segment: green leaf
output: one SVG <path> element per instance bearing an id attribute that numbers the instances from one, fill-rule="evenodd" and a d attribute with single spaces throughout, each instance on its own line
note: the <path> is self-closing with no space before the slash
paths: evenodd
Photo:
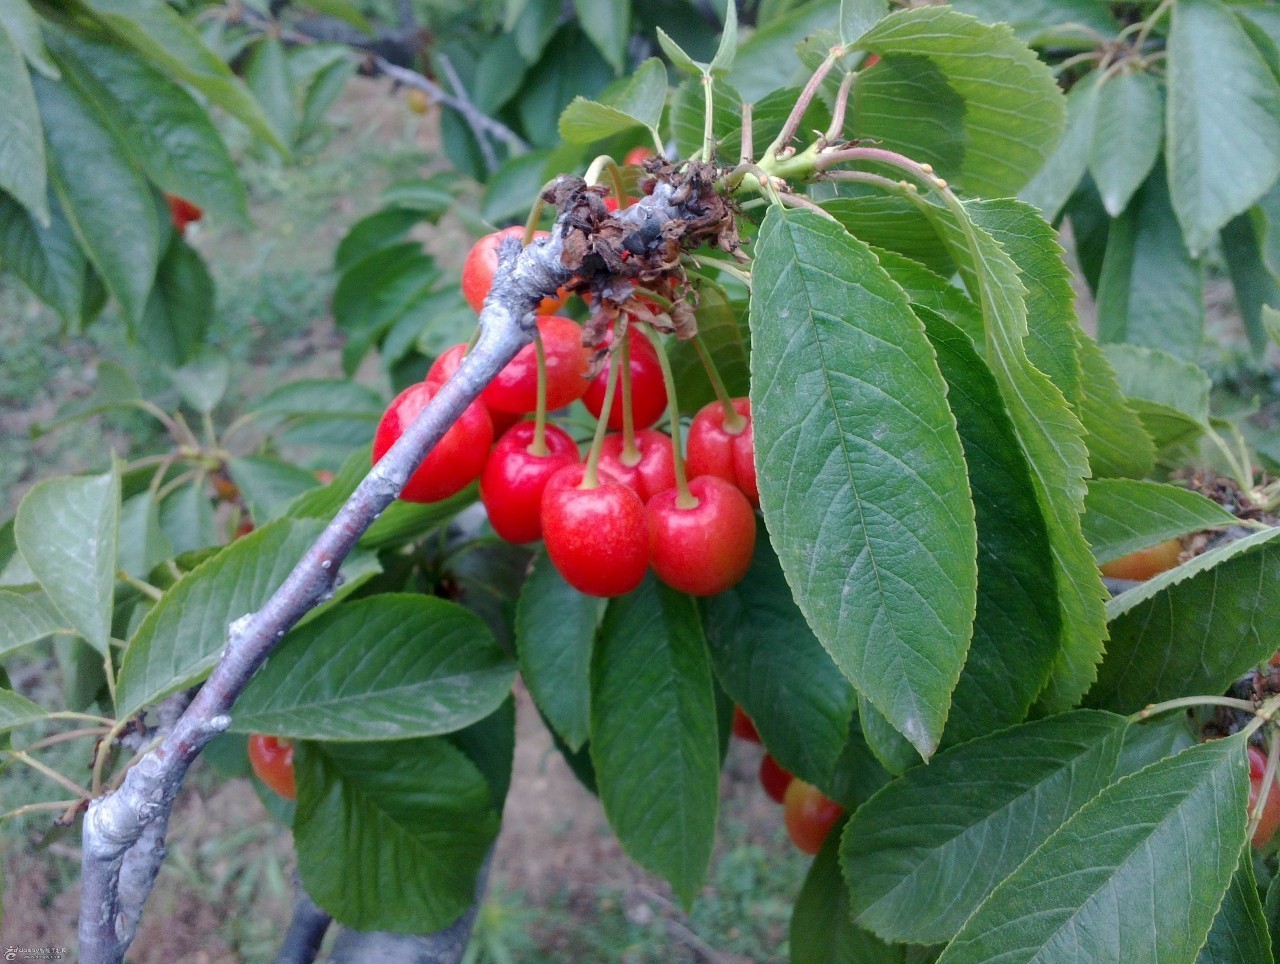
<path id="1" fill-rule="evenodd" d="M 1056 599 L 1057 587 L 1045 517 L 1037 501 L 1032 476 L 994 378 L 967 337 L 960 329 L 924 308 L 918 308 L 948 387 L 948 401 L 956 420 L 968 467 L 969 485 L 975 507 L 978 537 L 977 608 L 968 656 L 952 697 L 952 711 L 942 737 L 944 745 L 957 743 L 1022 721 L 1047 680 L 1057 656 L 1063 629 Z"/>
<path id="2" fill-rule="evenodd" d="M 93 106 L 79 95 L 70 84 L 32 77 L 45 126 L 51 180 L 76 234 L 112 295 L 119 301 L 127 318 L 136 323 L 141 317 L 162 253 L 156 203 L 151 189 L 141 171 L 132 162 L 125 147 Z"/>
<path id="3" fill-rule="evenodd" d="M 705 880 L 713 847 L 717 811 L 719 755 L 712 679 L 696 605 L 691 597 L 673 592 L 649 577 L 634 593 L 609 602 L 592 664 L 590 749 L 605 813 L 625 851 L 640 865 L 668 880 L 682 904 L 689 906 Z"/>
<path id="4" fill-rule="evenodd" d="M 989 23 L 1007 22 L 1026 43 L 1038 46 L 1052 44 L 1092 47 L 1096 42 L 1095 37 L 1079 28 L 1085 27 L 1104 37 L 1114 36 L 1121 28 L 1106 5 L 1092 0 L 955 0 L 953 5 L 958 11 L 969 14 Z"/>
<path id="5" fill-rule="evenodd" d="M 983 228 L 986 224 L 1026 223 L 1014 215 L 1029 209 L 1020 201 L 1005 200 L 965 205 L 963 215 L 981 219 L 984 226 L 972 223 L 951 226 L 947 234 L 959 263 L 970 267 L 965 279 L 983 310 L 985 336 L 981 348 L 998 384 L 1034 480 L 1036 496 L 1047 524 L 1058 587 L 1058 597 L 1064 636 L 1059 658 L 1040 701 L 1047 712 L 1061 711 L 1072 707 L 1092 682 L 1102 652 L 1105 629 L 1102 602 L 1106 594 L 1099 573 L 1080 530 L 1079 518 L 1089 469 L 1081 425 L 1058 388 L 1029 360 L 1030 349 L 1024 344 L 1028 331 L 1028 313 L 1019 269 L 1000 242 Z"/>
<path id="6" fill-rule="evenodd" d="M 203 486 L 193 484 L 178 488 L 161 503 L 161 523 L 177 554 L 204 549 L 213 545 L 216 540 L 214 529 L 213 508 Z"/>
<path id="7" fill-rule="evenodd" d="M 0 591 L 0 660 L 28 645 L 55 634 L 68 634 L 74 632 L 68 620 L 42 595 Z"/>
<path id="8" fill-rule="evenodd" d="M 1164 101 L 1159 85 L 1151 74 L 1141 70 L 1124 70 L 1107 76 L 1100 82 L 1096 125 L 1088 155 L 1089 168 L 1107 211 L 1113 217 L 1119 217 L 1155 165 L 1161 146 Z"/>
<path id="9" fill-rule="evenodd" d="M 1077 711 L 1018 726 L 944 751 L 928 767 L 917 767 L 882 789 L 856 811 L 844 833 L 840 859 L 851 890 L 856 920 L 886 940 L 933 943 L 950 939 L 994 889 L 1071 816 L 1111 782 L 1127 723 L 1123 718 L 1092 711 Z"/>
<path id="10" fill-rule="evenodd" d="M 488 716 L 508 697 L 515 669 L 498 648 L 482 621 L 456 604 L 431 596 L 383 594 L 338 606 L 292 631 L 238 699 L 233 724 L 237 731 L 270 733 L 296 739 L 336 741 L 393 740 L 451 733 Z"/>
<path id="11" fill-rule="evenodd" d="M 852 46 L 889 12 L 887 0 L 841 0 L 839 31 L 841 45 Z"/>
<path id="12" fill-rule="evenodd" d="M 1018 193 L 1021 198 L 1039 208 L 1047 221 L 1055 220 L 1078 186 L 1087 169 L 1090 147 L 1094 141 L 1099 105 L 1099 85 L 1097 76 L 1087 76 L 1076 83 L 1066 96 L 1066 115 L 1064 131 L 1055 148 L 1038 171 Z"/>
<path id="13" fill-rule="evenodd" d="M 927 7 L 893 12 L 863 36 L 856 46 L 879 55 L 882 60 L 855 85 L 853 112 L 856 136 L 880 141 L 882 146 L 934 164 L 942 176 L 976 195 L 999 197 L 1017 192 L 1041 168 L 1061 136 L 1065 120 L 1065 100 L 1049 69 L 1004 25 L 990 26 L 944 7 Z"/>
<path id="14" fill-rule="evenodd" d="M 411 241 L 378 250 L 355 263 L 340 276 L 334 295 L 333 310 L 336 323 L 349 337 L 343 356 L 345 370 L 351 373 L 364 355 L 387 329 L 407 314 L 420 311 L 430 294 L 439 274 L 431 257 L 423 252 L 421 244 Z"/>
<path id="15" fill-rule="evenodd" d="M 620 133 L 638 125 L 657 130 L 667 91 L 666 69 L 658 58 L 648 58 L 633 74 L 602 92 L 599 102 L 580 97 L 575 98 L 560 116 L 559 127 L 561 137 L 570 142 L 584 144 Z"/>
<path id="16" fill-rule="evenodd" d="M 1124 479 L 1095 479 L 1089 483 L 1082 528 L 1100 565 L 1164 541 L 1212 527 L 1234 524 L 1239 520 L 1221 506 L 1196 492 L 1173 485 Z"/>
<path id="17" fill-rule="evenodd" d="M 285 49 L 279 39 L 269 36 L 264 36 L 254 44 L 244 68 L 245 81 L 282 142 L 288 145 L 295 144 L 300 122 L 299 105 Z"/>
<path id="18" fill-rule="evenodd" d="M 231 479 L 242 492 L 250 516 L 258 525 L 283 515 L 289 504 L 300 495 L 317 487 L 318 483 L 314 474 L 302 468 L 269 456 L 246 456 L 227 458 L 226 466 Z"/>
<path id="19" fill-rule="evenodd" d="M 1280 310 L 1270 306 L 1263 306 L 1261 312 L 1261 316 L 1263 324 L 1269 338 L 1274 345 L 1280 347 Z"/>
<path id="20" fill-rule="evenodd" d="M 1167 131 L 1169 182 L 1172 205 L 1192 255 L 1200 254 L 1229 220 L 1256 202 L 1280 177 L 1280 86 L 1260 53 L 1227 6 L 1217 0 L 1181 0 L 1173 9 L 1168 45 L 1168 91 Z"/>
<path id="21" fill-rule="evenodd" d="M 168 366 L 181 366 L 193 361 L 203 347 L 215 310 L 215 292 L 214 283 L 207 266 L 199 253 L 174 232 L 158 268 L 154 284 L 137 332 L 138 339 L 154 359 Z"/>
<path id="22" fill-rule="evenodd" d="M 1280 595 L 1271 589 L 1280 578 L 1280 526 L 1215 548 L 1112 599 L 1107 605 L 1111 640 L 1095 686 L 1086 697 L 1089 704 L 1131 713 L 1152 702 L 1194 694 L 1221 692 L 1244 672 L 1275 653 L 1274 627 L 1280 624 Z"/>
<path id="23" fill-rule="evenodd" d="M 151 491 L 146 490 L 123 501 L 120 512 L 119 527 L 118 569 L 133 577 L 145 580 L 154 567 L 174 555 L 172 544 L 161 526 L 159 505 Z"/>
<path id="24" fill-rule="evenodd" d="M 157 66 L 190 85 L 245 124 L 283 155 L 288 156 L 288 147 L 280 139 L 258 103 L 220 58 L 202 43 L 198 35 L 177 12 L 161 0 L 84 0 L 111 32 Z"/>
<path id="25" fill-rule="evenodd" d="M 396 206 L 390 206 L 378 210 L 356 222 L 349 230 L 337 247 L 334 257 L 334 270 L 340 273 L 346 270 L 365 257 L 401 242 L 412 228 L 422 220 L 422 214 L 415 209 Z"/>
<path id="26" fill-rule="evenodd" d="M 1198 732 L 1193 736 L 1187 717 L 1170 713 L 1140 722 L 1133 722 L 1125 732 L 1124 743 L 1115 775 L 1116 779 L 1137 772 L 1147 766 L 1177 754 L 1200 741 Z"/>
<path id="27" fill-rule="evenodd" d="M 1111 224 L 1098 292 L 1098 340 L 1102 343 L 1126 342 L 1157 348 L 1194 361 L 1204 338 L 1203 273 L 1201 263 L 1191 258 L 1170 206 L 1161 165 L 1155 171 L 1135 196 L 1128 210 Z"/>
<path id="28" fill-rule="evenodd" d="M 843 224 L 850 234 L 877 248 L 889 250 L 920 264 L 933 273 L 948 277 L 955 273 L 955 267 L 945 244 L 928 218 L 919 208 L 906 199 L 889 195 L 869 195 L 857 197 L 841 197 L 823 202 L 822 207 Z M 930 305 L 945 314 L 939 305 Z M 896 279 L 897 271 L 890 269 Z"/>
<path id="29" fill-rule="evenodd" d="M 194 350 L 191 359 L 180 367 L 166 371 L 170 379 L 186 404 L 201 414 L 210 414 L 225 396 L 230 380 L 230 360 L 221 350 L 202 344 Z"/>
<path id="30" fill-rule="evenodd" d="M 1224 227 L 1221 233 L 1221 242 L 1224 259 L 1231 278 L 1237 304 L 1251 348 L 1255 354 L 1260 355 L 1266 350 L 1267 335 L 1262 316 L 1267 304 L 1280 304 L 1280 284 L 1268 268 L 1264 258 L 1255 219 L 1246 214 L 1235 218 Z"/>
<path id="31" fill-rule="evenodd" d="M 0 688 L 0 735 L 16 728 L 45 718 L 47 711 L 35 703 L 8 689 Z"/>
<path id="32" fill-rule="evenodd" d="M 602 609 L 601 601 L 578 592 L 564 581 L 545 553 L 539 553 L 521 589 L 514 625 L 521 676 L 544 718 L 573 751 L 581 750 L 589 736 L 592 650 Z"/>
<path id="33" fill-rule="evenodd" d="M 700 288 L 696 311 L 698 339 L 712 360 L 730 396 L 739 397 L 748 395 L 750 378 L 749 351 L 745 329 L 725 291 L 717 285 L 704 285 Z M 683 412 L 693 414 L 717 398 L 714 388 L 698 355 L 694 342 L 676 340 L 668 348 L 675 383 L 679 386 L 679 402 Z"/>
<path id="34" fill-rule="evenodd" d="M 1239 736 L 1202 744 L 1113 784 L 1087 804 L 997 888 L 943 953 L 940 964 L 999 961 L 1123 959 L 1127 962 L 1191 962 L 1208 934 L 1216 910 L 1236 868 L 1244 842 L 1248 779 Z"/>
<path id="35" fill-rule="evenodd" d="M 622 74 L 626 66 L 626 49 L 630 32 L 631 0 L 573 0 L 579 23 L 596 48 L 617 74 Z"/>
<path id="36" fill-rule="evenodd" d="M 6 194 L 0 193 L 0 266 L 12 272 L 39 298 L 56 311 L 68 328 L 75 330 L 80 326 L 85 287 L 86 259 L 63 209 L 52 192 L 48 195 L 49 227 L 42 227 L 26 209 Z"/>
<path id="37" fill-rule="evenodd" d="M 54 606 L 67 619 L 76 632 L 103 654 L 108 652 L 115 580 L 120 499 L 119 476 L 115 471 L 96 476 L 49 479 L 32 486 L 17 509 L 14 532 L 19 551 Z"/>
<path id="38" fill-rule="evenodd" d="M 801 610 L 846 677 L 927 757 L 935 750 L 968 646 L 976 597 L 976 536 L 961 447 L 931 347 L 901 290 L 879 266 L 873 253 L 838 225 L 809 212 L 771 208 L 758 237 L 750 318 L 753 344 L 752 394 L 756 455 L 765 520 Z"/>
<path id="39" fill-rule="evenodd" d="M 905 949 L 886 944 L 853 922 L 849 889 L 839 869 L 839 844 L 844 825 L 842 821 L 834 827 L 811 865 L 792 911 L 789 932 L 790 961 L 794 964 L 905 964 Z"/>
<path id="40" fill-rule="evenodd" d="M 32 82 L 21 50 L 6 28 L 5 22 L 0 19 L 0 101 L 6 105 L 0 116 L 0 189 L 7 192 L 31 213 L 39 224 L 48 225 L 50 218 L 46 197 L 46 167 L 44 134 Z"/>
<path id="41" fill-rule="evenodd" d="M 559 25 L 561 6 L 560 0 L 514 0 L 514 4 L 522 6 L 518 13 L 509 15 L 506 29 L 513 34 L 520 55 L 528 62 L 534 62 L 541 56 Z"/>
<path id="42" fill-rule="evenodd" d="M 204 679 L 216 663 L 227 642 L 229 624 L 260 607 L 294 567 L 323 527 L 319 520 L 284 520 L 265 525 L 232 543 L 179 580 L 148 613 L 130 641 L 121 666 L 117 688 L 117 707 L 121 718 L 136 713 L 155 700 Z"/>
<path id="43" fill-rule="evenodd" d="M 667 34 L 660 26 L 656 32 L 660 47 L 677 69 L 699 77 L 703 71 L 702 65 L 690 57 L 676 41 Z"/>
<path id="44" fill-rule="evenodd" d="M 756 102 L 772 91 L 798 81 L 803 84 L 802 74 L 807 75 L 796 47 L 806 38 L 820 30 L 828 30 L 835 24 L 839 7 L 837 0 L 812 0 L 757 29 L 738 47 L 728 79 L 746 102 Z"/>
<path id="45" fill-rule="evenodd" d="M 572 24 L 559 28 L 540 59 L 530 70 L 525 84 L 515 99 L 515 106 L 524 131 L 535 147 L 544 148 L 556 147 L 560 139 L 556 124 L 561 113 L 576 96 L 594 98 L 617 74 L 582 31 Z"/>
<path id="46" fill-rule="evenodd" d="M 293 827 L 300 880 L 314 901 L 344 926 L 371 931 L 425 932 L 442 930 L 474 903 L 476 875 L 499 829 L 499 820 L 485 776 L 463 753 L 441 737 L 410 741 L 362 744 L 300 743 L 295 754 L 299 799 Z"/>
<path id="47" fill-rule="evenodd" d="M 99 111 L 115 127 L 134 162 L 163 190 L 187 199 L 200 206 L 243 222 L 248 219 L 246 193 L 231 157 L 207 112 L 187 91 L 121 45 L 68 32 L 57 34 L 54 48 L 64 69 L 82 94 L 95 103 Z"/>
<path id="48" fill-rule="evenodd" d="M 1172 444 L 1196 437 L 1208 429 L 1210 380 L 1199 366 L 1162 350 L 1130 345 L 1109 345 L 1104 348 L 1105 358 L 1114 369 L 1121 390 L 1159 450 Z"/>
<path id="49" fill-rule="evenodd" d="M 1267 888 L 1264 909 L 1273 951 L 1280 946 L 1280 876 L 1273 877 Z"/>
<path id="50" fill-rule="evenodd" d="M 378 392 L 367 386 L 343 379 L 318 379 L 302 379 L 281 385 L 250 403 L 248 410 L 258 415 L 277 415 L 291 418 L 328 415 L 340 415 L 378 420 L 386 407 L 386 402 Z"/>
<path id="51" fill-rule="evenodd" d="M 306 0 L 304 5 L 327 15 L 341 20 L 368 34 L 373 34 L 373 27 L 362 13 L 356 0 Z"/>
<path id="52" fill-rule="evenodd" d="M 1246 964 L 1273 960 L 1271 940 L 1254 873 L 1251 853 L 1246 849 L 1211 927 L 1207 940 L 1196 958 L 1197 964 Z"/>
<path id="53" fill-rule="evenodd" d="M 1088 447 L 1090 470 L 1095 478 L 1123 477 L 1142 478 L 1154 472 L 1156 455 L 1154 443 L 1136 412 L 1131 408 L 1120 388 L 1116 373 L 1095 341 L 1081 329 L 1077 331 L 1077 355 L 1082 369 L 1081 396 L 1077 411 L 1086 433 L 1085 440 Z"/>
<path id="54" fill-rule="evenodd" d="M 56 81 L 60 75 L 57 67 L 50 58 L 42 37 L 40 20 L 27 0 L 0 0 L 0 31 L 7 31 L 28 62 L 47 77 Z"/>
<path id="55" fill-rule="evenodd" d="M 703 601 L 704 620 L 714 671 L 727 694 L 754 722 L 766 746 L 783 768 L 833 796 L 835 772 L 845 748 L 850 724 L 856 704 L 856 694 L 812 632 L 795 602 L 766 533 L 759 531 L 752 566 L 739 584 Z"/>

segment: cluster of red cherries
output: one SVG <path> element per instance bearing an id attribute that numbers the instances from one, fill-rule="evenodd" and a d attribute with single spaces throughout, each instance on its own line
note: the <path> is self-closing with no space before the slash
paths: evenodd
<path id="1" fill-rule="evenodd" d="M 754 552 L 758 498 L 749 399 L 727 397 L 713 368 L 708 371 L 720 397 L 697 413 L 688 431 L 687 455 L 682 454 L 674 385 L 662 345 L 646 324 L 624 316 L 605 336 L 606 360 L 598 373 L 589 378 L 593 352 L 583 345 L 583 327 L 557 313 L 565 298 L 545 299 L 539 308 L 535 343 L 524 347 L 472 403 L 410 477 L 399 498 L 413 502 L 434 502 L 455 494 L 477 479 L 492 528 L 504 539 L 518 544 L 544 539 L 550 559 L 567 582 L 588 596 L 615 597 L 636 589 L 650 566 L 666 585 L 694 595 L 711 595 L 728 589 L 745 576 Z M 409 386 L 393 400 L 377 427 L 372 455 L 376 464 L 460 365 L 469 347 L 461 343 L 440 354 L 422 382 Z M 469 304 L 479 313 L 492 285 L 500 241 L 525 231 L 517 226 L 481 238 L 466 256 L 461 289 Z M 547 414 L 580 399 L 598 424 L 585 462 L 573 437 L 547 419 Z M 667 412 L 671 435 L 651 427 Z"/>
<path id="2" fill-rule="evenodd" d="M 832 829 L 844 812 L 840 804 L 824 795 L 817 787 L 795 777 L 780 766 L 767 749 L 759 767 L 759 780 L 766 794 L 774 801 L 784 806 L 784 821 L 790 838 L 797 848 L 807 854 L 816 855 L 821 849 Z M 735 706 L 732 727 L 735 736 L 746 741 L 763 744 L 752 720 L 741 708 Z"/>

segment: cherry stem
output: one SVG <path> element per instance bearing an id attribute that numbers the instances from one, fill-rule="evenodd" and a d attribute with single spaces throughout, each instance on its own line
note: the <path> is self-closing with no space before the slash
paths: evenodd
<path id="1" fill-rule="evenodd" d="M 691 509 L 697 507 L 699 501 L 689 489 L 682 447 L 679 409 L 675 383 L 669 360 L 665 348 L 655 332 L 650 328 L 646 328 L 645 333 L 655 348 L 663 374 L 664 382 L 668 397 L 668 415 L 672 440 L 674 466 L 677 494 L 675 504 L 678 509 Z"/>
<path id="2" fill-rule="evenodd" d="M 702 152 L 702 160 L 709 164 L 714 163 L 715 146 L 714 119 L 713 78 L 707 74 L 703 74 L 701 79 L 704 95 L 704 132 Z"/>
<path id="3" fill-rule="evenodd" d="M 609 174 L 614 194 L 618 202 L 619 209 L 623 208 L 623 202 L 626 197 L 624 181 L 621 170 L 613 158 L 607 155 L 600 155 L 592 162 L 583 178 L 588 185 L 594 185 L 599 182 L 601 171 L 605 171 Z"/>
<path id="4" fill-rule="evenodd" d="M 531 455 L 538 457 L 545 457 L 551 454 L 546 442 L 547 406 L 547 369 L 544 344 L 540 332 L 535 331 L 533 342 L 537 366 L 535 424 L 534 435 L 526 450 Z"/>
<path id="5" fill-rule="evenodd" d="M 631 467 L 639 463 L 641 455 L 635 443 L 635 437 L 629 348 L 630 334 L 627 316 L 623 314 L 615 326 L 614 336 L 617 343 L 615 356 L 611 363 L 618 366 L 620 374 L 620 387 L 622 395 L 622 420 L 623 446 L 620 458 L 623 464 Z"/>
<path id="6" fill-rule="evenodd" d="M 537 229 L 537 225 L 540 221 L 547 202 L 544 197 L 545 193 L 554 185 L 555 181 L 553 180 L 545 183 L 536 198 L 526 221 L 521 241 L 522 247 L 528 247 L 533 240 Z"/>
<path id="7" fill-rule="evenodd" d="M 843 48 L 837 45 L 831 51 L 811 77 L 799 96 L 778 136 L 765 152 L 765 157 L 777 156 L 785 149 L 795 135 L 801 120 L 816 95 L 827 75 L 844 54 Z"/>
<path id="8" fill-rule="evenodd" d="M 1268 797 L 1274 788 L 1277 765 L 1280 760 L 1280 739 L 1273 733 L 1271 737 L 1266 766 L 1246 832 L 1246 840 L 1251 841 L 1256 832 L 1264 811 Z"/>
<path id="9" fill-rule="evenodd" d="M 736 410 L 716 365 L 699 336 L 695 335 L 692 340 L 696 351 L 712 385 L 718 400 L 725 412 L 725 418 L 723 424 L 725 431 L 732 435 L 740 434 L 747 426 L 747 420 Z"/>
<path id="10" fill-rule="evenodd" d="M 608 367 L 605 395 L 592 443 L 589 452 L 583 479 L 579 488 L 586 490 L 593 489 L 599 485 L 598 466 L 617 385 L 617 366 L 611 363 Z"/>
<path id="11" fill-rule="evenodd" d="M 833 142 L 842 137 L 849 96 L 853 84 L 858 75 L 857 71 L 849 71 L 844 76 L 837 94 L 831 123 L 826 131 L 825 140 Z"/>
<path id="12" fill-rule="evenodd" d="M 1213 696 L 1189 696 L 1149 705 L 1129 717 L 1132 722 L 1139 722 L 1169 711 L 1206 706 L 1221 706 L 1248 712 L 1255 712 L 1256 708 L 1254 704 L 1248 701 L 1229 697 Z"/>
<path id="13" fill-rule="evenodd" d="M 752 124 L 753 116 L 753 103 L 747 102 L 742 104 L 741 111 L 741 122 L 742 126 L 741 137 L 740 164 L 751 164 L 753 160 L 754 148 L 753 137 L 754 133 Z"/>

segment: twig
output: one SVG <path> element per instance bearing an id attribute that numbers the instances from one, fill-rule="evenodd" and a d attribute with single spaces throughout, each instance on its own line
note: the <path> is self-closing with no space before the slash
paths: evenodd
<path id="1" fill-rule="evenodd" d="M 331 916 L 316 906 L 294 873 L 295 894 L 290 923 L 281 943 L 280 949 L 276 957 L 275 964 L 311 964 L 316 958 L 325 935 L 332 921 Z"/>
<path id="2" fill-rule="evenodd" d="M 79 931 L 81 962 L 92 964 L 121 961 L 134 933 L 127 925 L 148 895 L 164 855 L 163 836 L 171 808 L 187 771 L 204 747 L 231 724 L 230 709 L 253 675 L 292 626 L 332 594 L 340 566 L 366 530 L 399 494 L 407 479 L 481 391 L 533 337 L 536 307 L 572 277 L 562 261 L 563 239 L 556 231 L 523 249 L 513 238 L 502 244 L 493 286 L 479 318 L 481 334 L 475 347 L 412 424 L 370 472 L 263 607 L 230 623 L 226 648 L 216 668 L 157 747 L 143 755 L 127 773 L 118 789 L 90 802 L 83 824 L 82 892 Z M 674 219 L 699 216 L 675 203 L 672 185 L 661 184 L 653 192 L 613 218 L 656 244 L 662 232 L 652 229 Z"/>

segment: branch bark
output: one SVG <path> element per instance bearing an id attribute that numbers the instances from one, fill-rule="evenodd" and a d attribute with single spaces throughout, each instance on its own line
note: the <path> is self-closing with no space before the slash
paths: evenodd
<path id="1" fill-rule="evenodd" d="M 534 335 L 536 306 L 570 280 L 571 273 L 563 264 L 563 229 L 523 249 L 511 238 L 503 244 L 492 289 L 479 318 L 481 334 L 477 344 L 405 433 L 374 467 L 269 600 L 258 611 L 235 620 L 229 627 L 227 647 L 213 672 L 156 747 L 130 768 L 119 788 L 91 802 L 83 822 L 82 887 L 79 928 L 80 958 L 84 964 L 113 964 L 122 960 L 135 932 L 137 919 L 164 857 L 164 835 L 172 805 L 188 769 L 209 741 L 228 728 L 233 704 L 256 671 L 287 633 L 304 615 L 332 594 L 341 564 L 370 525 L 397 496 L 410 475 L 482 390 Z M 670 184 L 662 183 L 648 196 L 615 217 L 633 237 L 657 246 L 667 222 L 700 215 L 688 209 L 689 197 L 677 198 Z M 562 214 L 556 225 L 562 229 L 567 218 Z"/>
<path id="2" fill-rule="evenodd" d="M 294 874 L 295 896 L 289 925 L 274 964 L 311 964 L 316 958 L 325 935 L 332 921 L 330 915 L 318 907 L 307 893 L 296 873 Z"/>

